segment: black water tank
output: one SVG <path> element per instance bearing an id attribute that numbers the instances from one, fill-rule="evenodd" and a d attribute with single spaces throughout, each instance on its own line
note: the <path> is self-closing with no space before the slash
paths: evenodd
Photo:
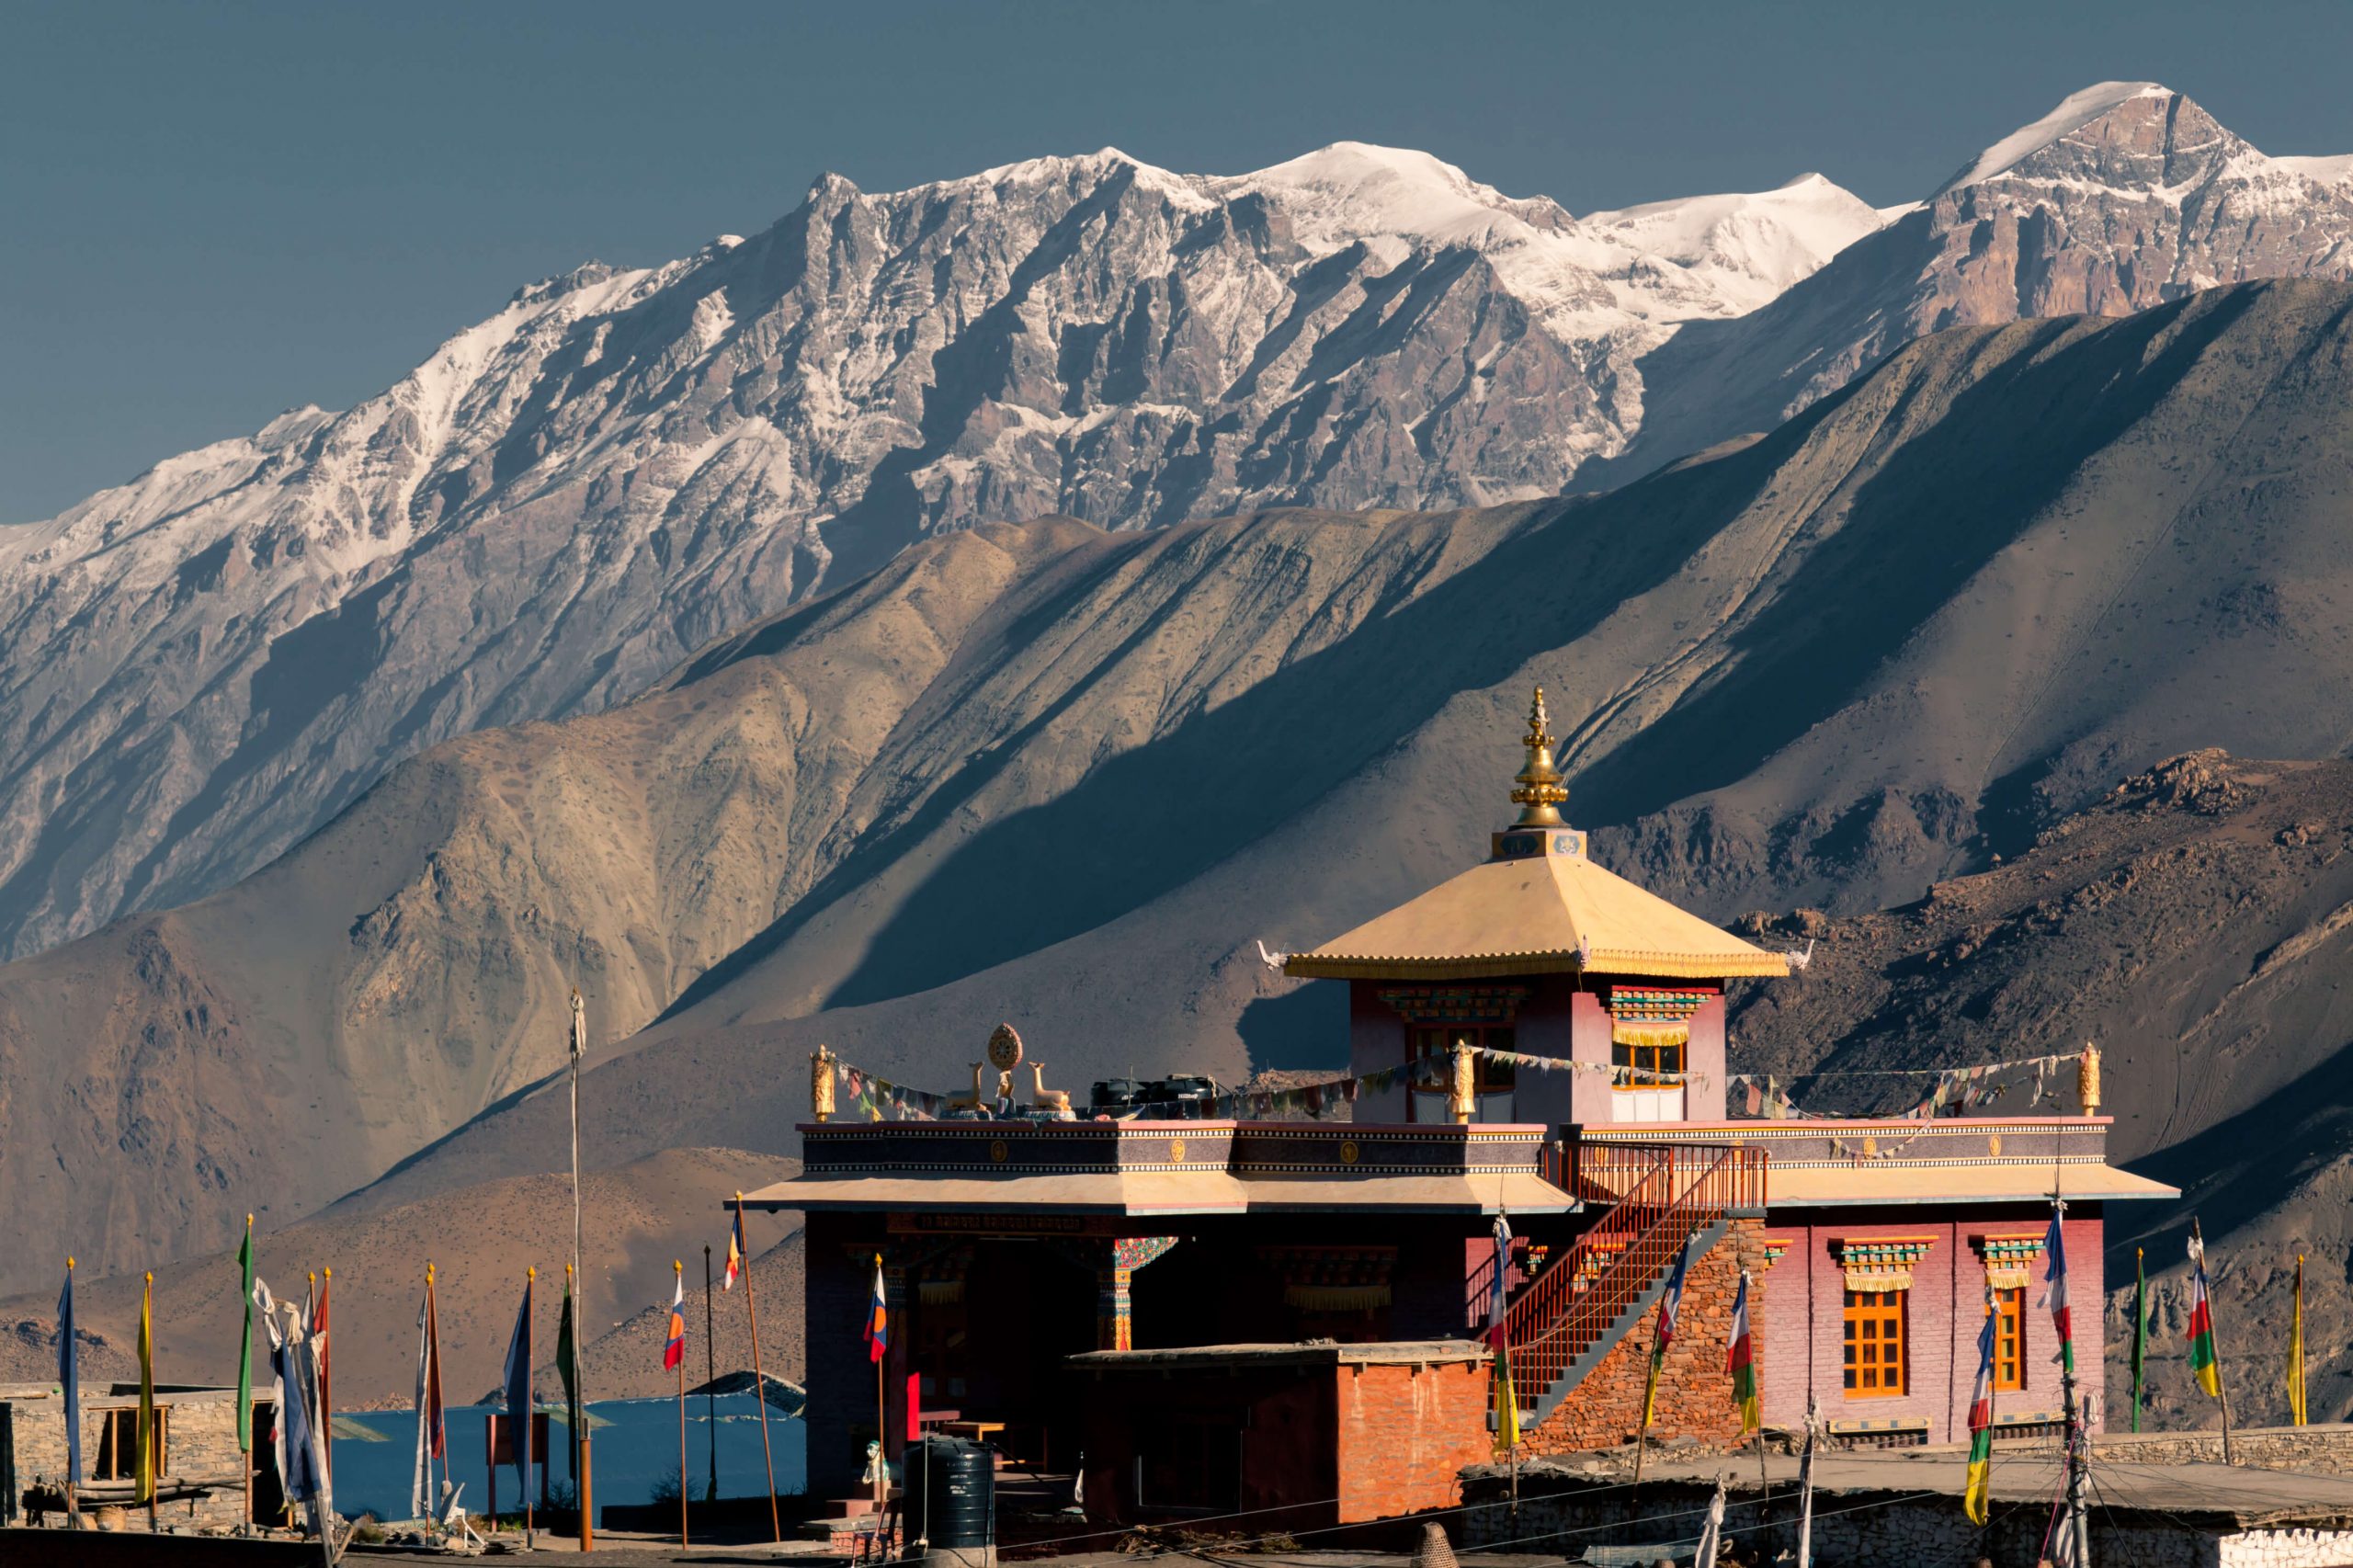
<path id="1" fill-rule="evenodd" d="M 994 1452 L 986 1444 L 929 1435 L 915 1445 L 904 1467 L 904 1517 L 909 1536 L 926 1538 L 934 1548 L 978 1548 L 992 1544 L 994 1519 Z"/>

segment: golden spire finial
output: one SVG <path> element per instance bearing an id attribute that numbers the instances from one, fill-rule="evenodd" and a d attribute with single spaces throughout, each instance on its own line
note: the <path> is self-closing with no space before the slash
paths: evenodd
<path id="1" fill-rule="evenodd" d="M 1564 824 L 1558 809 L 1568 797 L 1553 760 L 1543 687 L 1536 687 L 1529 717 L 1529 729 L 1521 743 L 1528 748 L 1528 762 L 1516 778 L 1510 800 L 1522 807 L 1514 827 L 1557 827 Z"/>

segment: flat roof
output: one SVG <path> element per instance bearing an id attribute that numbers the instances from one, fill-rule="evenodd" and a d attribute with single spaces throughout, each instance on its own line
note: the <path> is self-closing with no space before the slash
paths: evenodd
<path id="1" fill-rule="evenodd" d="M 2353 1477 L 2198 1463 L 2141 1463 L 2114 1457 L 2109 1437 L 2095 1437 L 2090 1461 L 2099 1506 L 2109 1512 L 2140 1510 L 2209 1528 L 2353 1528 Z M 1966 1483 L 1965 1445 L 1938 1445 L 1932 1448 L 1819 1453 L 1814 1460 L 1816 1498 L 1879 1494 L 1942 1493 L 1958 1502 Z M 2016 1449 L 1996 1444 L 1988 1479 L 1996 1503 L 2047 1504 L 2062 1483 L 2059 1461 L 2050 1448 Z M 1645 1471 L 1645 1480 L 1712 1488 L 1721 1473 L 1732 1496 L 1752 1494 L 1758 1489 L 1758 1468 L 1753 1453 L 1732 1465 L 1720 1456 L 1689 1460 L 1654 1449 Z M 1577 1491 L 1610 1488 L 1622 1497 L 1614 1474 L 1584 1471 L 1569 1460 L 1523 1460 L 1518 1469 L 1520 1494 L 1574 1496 Z M 1769 1454 L 1764 1464 L 1776 1497 L 1794 1487 L 1798 1462 L 1793 1455 Z M 1499 1477 L 1505 1467 L 1485 1463 L 1465 1472 Z"/>
<path id="2" fill-rule="evenodd" d="M 1097 1371 L 1194 1370 L 1278 1366 L 1409 1365 L 1484 1363 L 1491 1354 L 1486 1347 L 1473 1341 L 1457 1339 L 1343 1344 L 1331 1342 L 1250 1343 L 1135 1350 L 1101 1350 L 1074 1354 L 1064 1359 L 1074 1369 Z"/>

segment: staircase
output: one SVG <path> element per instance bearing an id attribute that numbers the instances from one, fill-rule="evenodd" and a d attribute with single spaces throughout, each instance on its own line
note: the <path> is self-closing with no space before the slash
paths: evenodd
<path id="1" fill-rule="evenodd" d="M 1602 1216 L 1509 1301 L 1502 1326 L 1527 1426 L 1547 1418 L 1661 1297 L 1677 1258 L 1688 1244 L 1694 1256 L 1706 1253 L 1726 1232 L 1733 1215 L 1763 1212 L 1766 1157 L 1763 1149 L 1684 1143 L 1579 1142 L 1571 1145 L 1562 1185 L 1588 1206 L 1607 1205 Z"/>

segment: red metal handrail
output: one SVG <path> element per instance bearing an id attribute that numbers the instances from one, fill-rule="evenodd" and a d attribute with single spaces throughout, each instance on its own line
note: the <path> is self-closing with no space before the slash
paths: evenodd
<path id="1" fill-rule="evenodd" d="M 1691 1235 L 1735 1210 L 1761 1210 L 1765 1194 L 1765 1151 L 1724 1146 L 1580 1141 L 1564 1153 L 1564 1187 L 1584 1201 L 1608 1203 L 1608 1211 L 1525 1290 L 1507 1310 L 1503 1325 L 1517 1382 L 1531 1405 L 1542 1398 L 1673 1263 Z"/>

